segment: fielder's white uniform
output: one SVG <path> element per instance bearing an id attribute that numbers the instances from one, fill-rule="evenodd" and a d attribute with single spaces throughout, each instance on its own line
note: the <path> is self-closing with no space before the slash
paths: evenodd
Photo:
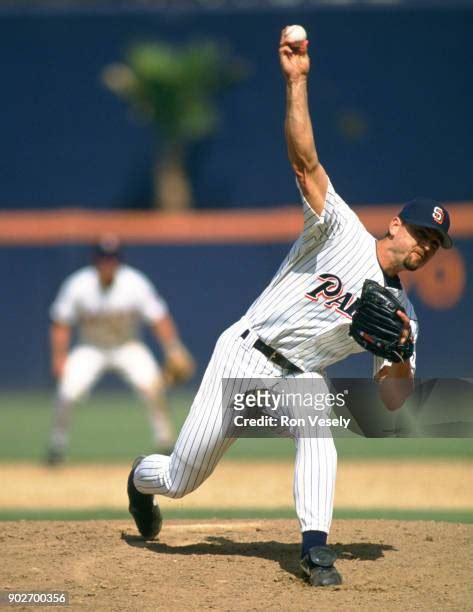
<path id="1" fill-rule="evenodd" d="M 288 375 L 292 377 L 322 379 L 325 368 L 362 349 L 348 334 L 353 302 L 360 296 L 364 280 L 370 278 L 385 286 L 397 286 L 396 294 L 412 322 L 414 341 L 417 335 L 414 311 L 397 278 L 391 281 L 384 275 L 377 259 L 375 238 L 369 234 L 359 219 L 329 184 L 323 214 L 318 216 L 302 195 L 305 228 L 267 288 L 249 309 L 245 316 L 222 334 L 218 341 L 189 415 L 183 427 L 171 456 L 150 455 L 135 469 L 134 484 L 141 493 L 180 497 L 194 490 L 211 474 L 222 455 L 235 439 L 226 438 L 221 419 L 234 406 L 222 406 L 222 379 L 240 379 L 226 381 L 234 393 L 251 389 L 251 380 L 246 384 L 241 379 L 280 378 L 289 374 L 252 346 L 258 338 L 299 367 L 303 372 Z M 302 531 L 314 530 L 328 532 L 331 525 L 336 467 L 336 450 L 331 437 L 295 438 L 296 452 L 294 487 L 295 504 Z M 375 372 L 388 363 L 376 357 L 373 364 Z M 413 371 L 415 366 L 415 355 L 410 359 Z"/>
<path id="2" fill-rule="evenodd" d="M 146 395 L 160 382 L 160 369 L 151 352 L 139 339 L 139 329 L 142 322 L 151 324 L 166 315 L 168 311 L 166 303 L 157 293 L 151 283 L 141 272 L 127 265 L 119 265 L 111 287 L 103 288 L 100 283 L 98 272 L 94 266 L 86 267 L 75 272 L 65 280 L 50 310 L 52 321 L 78 327 L 78 344 L 68 356 L 58 390 L 59 398 L 67 402 L 75 402 L 88 392 L 106 370 L 115 370 L 138 391 Z"/>

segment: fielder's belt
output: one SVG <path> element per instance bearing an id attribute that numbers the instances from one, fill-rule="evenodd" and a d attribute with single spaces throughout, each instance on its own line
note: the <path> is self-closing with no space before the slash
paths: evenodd
<path id="1" fill-rule="evenodd" d="M 274 363 L 283 369 L 288 371 L 290 373 L 302 373 L 301 369 L 292 363 L 280 353 L 278 352 L 258 338 L 253 345 L 253 348 L 257 350 L 267 357 L 267 359 Z M 249 333 L 248 329 L 241 334 L 241 338 L 245 339 Z"/>

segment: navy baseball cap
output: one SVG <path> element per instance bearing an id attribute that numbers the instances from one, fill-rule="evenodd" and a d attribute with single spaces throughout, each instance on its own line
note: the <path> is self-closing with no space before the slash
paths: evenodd
<path id="1" fill-rule="evenodd" d="M 399 218 L 411 225 L 429 228 L 435 230 L 439 233 L 442 247 L 449 250 L 453 245 L 452 238 L 447 234 L 450 227 L 450 219 L 449 214 L 445 207 L 439 202 L 429 198 L 417 197 L 406 203 L 399 214 Z"/>
<path id="2" fill-rule="evenodd" d="M 95 246 L 93 251 L 94 259 L 110 258 L 111 259 L 121 259 L 121 247 L 120 242 L 117 236 L 109 234 L 109 235 L 102 236 Z"/>

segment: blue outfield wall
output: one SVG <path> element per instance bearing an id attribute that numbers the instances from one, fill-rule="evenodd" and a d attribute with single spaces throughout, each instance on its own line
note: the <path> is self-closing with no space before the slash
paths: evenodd
<path id="1" fill-rule="evenodd" d="M 199 362 L 199 377 L 203 371 L 219 334 L 230 324 L 240 317 L 264 288 L 289 249 L 289 244 L 251 246 L 130 246 L 126 248 L 126 261 L 144 271 L 156 285 L 169 304 L 185 339 Z M 48 308 L 63 278 L 88 261 L 90 250 L 85 247 L 70 246 L 45 248 L 0 248 L 0 274 L 5 283 L 0 306 L 0 388 L 50 386 L 48 338 Z M 473 301 L 472 283 L 466 286 L 461 300 L 452 308 L 447 310 L 433 310 L 421 301 L 415 291 L 410 294 L 421 323 L 421 335 L 418 348 L 418 374 L 422 377 L 472 377 L 473 327 L 471 323 L 471 305 Z M 371 372 L 369 356 L 362 355 L 351 358 L 332 368 L 331 374 L 341 376 L 369 376 Z M 465 261 L 469 277 L 473 260 L 473 242 L 457 240 L 457 246 Z"/>
<path id="2" fill-rule="evenodd" d="M 151 196 L 150 166 L 156 149 L 151 128 L 132 120 L 125 105 L 102 87 L 99 75 L 104 65 L 120 60 L 129 42 L 145 38 L 180 44 L 198 38 L 213 38 L 226 44 L 251 67 L 250 78 L 219 98 L 224 120 L 217 134 L 193 147 L 189 162 L 198 207 L 272 206 L 294 201 L 294 186 L 287 164 L 283 135 L 284 87 L 276 52 L 281 27 L 288 23 L 302 23 L 308 28 L 312 52 L 311 99 L 320 155 L 339 192 L 345 194 L 352 204 L 400 202 L 420 193 L 444 200 L 473 200 L 473 177 L 469 153 L 473 139 L 473 82 L 468 58 L 473 56 L 473 12 L 472 8 L 442 8 L 399 7 L 263 9 L 259 11 L 184 11 L 132 9 L 118 13 L 59 10 L 52 12 L 0 12 L 0 47 L 3 93 L 0 103 L 0 207 L 27 208 L 38 206 L 147 207 Z"/>

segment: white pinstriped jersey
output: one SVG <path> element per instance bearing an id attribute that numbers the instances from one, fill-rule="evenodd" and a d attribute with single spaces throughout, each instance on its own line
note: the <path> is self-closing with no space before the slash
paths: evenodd
<path id="1" fill-rule="evenodd" d="M 64 281 L 50 310 L 52 320 L 70 325 L 78 325 L 81 342 L 105 348 L 115 347 L 138 337 L 140 321 L 152 323 L 168 313 L 166 302 L 160 297 L 147 277 L 137 270 L 127 265 L 120 265 L 116 272 L 112 286 L 105 288 L 101 286 L 97 270 L 92 266 L 88 266 L 75 272 Z"/>
<path id="2" fill-rule="evenodd" d="M 252 328 L 264 342 L 282 354 L 290 361 L 305 371 L 321 371 L 351 354 L 364 351 L 348 334 L 354 301 L 361 295 L 364 279 L 372 279 L 384 286 L 388 283 L 393 292 L 403 305 L 410 319 L 414 340 L 418 337 L 415 312 L 397 278 L 392 283 L 384 274 L 378 262 L 376 251 L 376 240 L 366 229 L 357 216 L 336 192 L 329 181 L 323 214 L 319 217 L 313 210 L 301 192 L 304 215 L 304 229 L 266 289 L 250 308 L 245 316 Z M 390 362 L 375 357 L 374 372 Z M 411 359 L 411 367 L 415 369 L 415 353 Z"/>

